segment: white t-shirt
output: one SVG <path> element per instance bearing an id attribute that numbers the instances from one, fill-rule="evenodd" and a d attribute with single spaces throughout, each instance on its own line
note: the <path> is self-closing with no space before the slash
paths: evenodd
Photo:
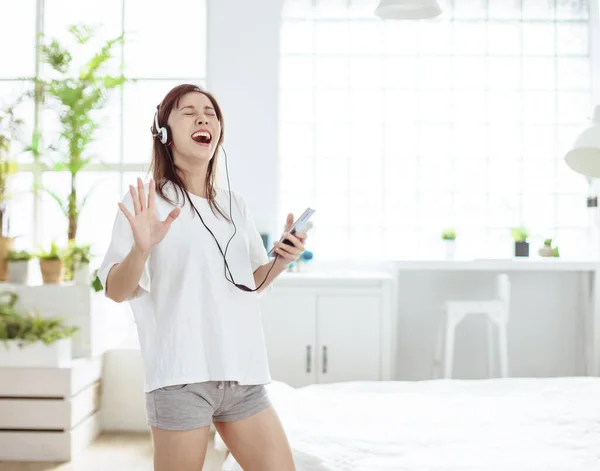
<path id="1" fill-rule="evenodd" d="M 226 280 L 223 258 L 214 240 L 189 204 L 179 193 L 181 212 L 162 241 L 154 248 L 147 262 L 138 287 L 128 300 L 135 318 L 145 370 L 145 392 L 169 385 L 209 381 L 237 381 L 241 384 L 266 384 L 271 381 L 258 301 L 258 292 L 243 292 Z M 268 262 L 268 256 L 243 198 L 232 191 L 232 215 L 237 231 L 227 249 L 227 261 L 235 282 L 254 288 L 253 272 L 260 266 Z M 99 278 L 105 288 L 109 270 L 126 257 L 134 243 L 131 226 L 119 208 L 113 228 L 111 243 L 98 272 Z M 207 200 L 190 194 L 191 199 L 208 227 L 216 237 L 223 251 L 233 232 L 232 224 L 212 212 Z M 164 220 L 174 206 L 157 195 L 155 204 L 158 219 Z M 217 190 L 217 201 L 224 212 L 229 216 L 229 194 L 227 190 Z M 135 215 L 131 196 L 128 192 L 122 199 L 123 204 Z M 164 191 L 170 196 L 176 196 L 174 184 L 168 183 Z M 148 183 L 144 189 L 148 195 Z"/>

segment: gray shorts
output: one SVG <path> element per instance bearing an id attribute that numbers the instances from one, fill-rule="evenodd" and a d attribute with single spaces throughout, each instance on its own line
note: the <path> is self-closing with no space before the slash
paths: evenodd
<path id="1" fill-rule="evenodd" d="M 177 385 L 160 388 L 146 393 L 146 407 L 148 422 L 150 426 L 168 430 L 189 430 L 209 426 L 213 421 L 224 422 L 241 420 L 257 413 L 269 407 L 271 403 L 264 385 L 240 385 L 234 381 L 211 381 L 205 382 Z"/>

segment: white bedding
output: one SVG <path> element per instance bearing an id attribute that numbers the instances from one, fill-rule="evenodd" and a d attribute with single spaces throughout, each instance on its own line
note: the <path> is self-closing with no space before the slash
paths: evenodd
<path id="1" fill-rule="evenodd" d="M 600 378 L 565 378 L 531 379 L 513 378 L 469 381 L 439 380 L 416 382 L 377 382 L 316 385 L 295 389 L 274 381 L 269 387 L 271 398 L 281 418 L 293 449 L 298 471 L 555 471 L 600 471 Z M 225 471 L 242 470 L 230 455 L 224 466 Z"/>

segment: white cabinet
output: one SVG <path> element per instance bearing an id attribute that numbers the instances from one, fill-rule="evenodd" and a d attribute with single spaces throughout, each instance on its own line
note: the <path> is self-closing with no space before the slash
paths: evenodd
<path id="1" fill-rule="evenodd" d="M 314 383 L 353 381 L 389 380 L 394 378 L 396 325 L 393 306 L 392 278 L 387 275 L 328 276 L 309 273 L 302 274 L 284 274 L 276 281 L 272 291 L 261 298 L 263 326 L 268 353 L 272 379 L 298 387 Z"/>

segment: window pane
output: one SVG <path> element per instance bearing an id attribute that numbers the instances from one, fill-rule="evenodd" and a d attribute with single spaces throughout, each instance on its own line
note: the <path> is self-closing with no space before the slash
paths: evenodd
<path id="1" fill-rule="evenodd" d="M 34 249 L 34 242 L 33 238 L 34 234 L 33 218 L 34 210 L 33 206 L 34 202 L 33 191 L 33 177 L 32 173 L 20 172 L 10 177 L 9 181 L 9 192 L 10 198 L 8 204 L 9 226 L 9 235 L 16 238 L 14 247 L 18 250 L 26 250 L 30 251 Z"/>
<path id="2" fill-rule="evenodd" d="M 40 191 L 40 204 L 42 229 L 41 234 L 41 244 L 47 250 L 53 241 L 57 243 L 60 247 L 66 247 L 68 236 L 68 220 L 61 207 L 64 208 L 69 193 L 70 183 L 70 175 L 66 172 L 45 172 L 42 177 L 42 184 L 45 189 L 50 191 L 60 199 L 61 205 L 48 193 L 44 191 Z"/>
<path id="3" fill-rule="evenodd" d="M 523 61 L 523 88 L 530 90 L 555 90 L 555 60 L 547 58 L 526 58 L 528 59 Z"/>
<path id="4" fill-rule="evenodd" d="M 456 22 L 454 28 L 454 49 L 464 55 L 484 55 L 486 51 L 486 31 L 485 24 L 475 23 L 460 23 Z"/>
<path id="5" fill-rule="evenodd" d="M 350 24 L 350 53 L 362 55 L 377 54 L 381 51 L 384 31 L 380 22 L 358 22 Z"/>
<path id="6" fill-rule="evenodd" d="M 127 84 L 124 91 L 124 112 L 123 116 L 124 148 L 123 161 L 129 163 L 135 162 L 149 164 L 151 159 L 152 137 L 150 130 L 152 125 L 156 108 L 169 90 L 180 83 L 169 81 L 140 81 Z"/>
<path id="7" fill-rule="evenodd" d="M 95 54 L 99 53 L 107 40 L 116 38 L 122 34 L 122 0 L 112 0 L 102 1 L 102 8 L 91 8 L 89 3 L 73 0 L 45 0 L 44 13 L 44 24 L 45 34 L 50 38 L 55 38 L 73 54 L 72 72 L 78 71 L 82 65 L 86 64 Z M 94 31 L 92 38 L 86 45 L 79 45 L 72 34 L 68 31 L 70 25 L 89 25 Z M 113 74 L 119 74 L 121 62 L 121 50 L 120 46 L 115 46 L 112 51 L 113 59 L 107 65 L 106 72 Z"/>
<path id="8" fill-rule="evenodd" d="M 591 84 L 591 70 L 589 58 L 557 58 L 557 80 L 558 88 L 563 89 L 586 90 L 590 88 Z"/>
<path id="9" fill-rule="evenodd" d="M 99 161 L 105 163 L 118 163 L 121 159 L 121 133 L 123 116 L 121 114 L 121 90 L 113 90 L 109 95 L 104 107 L 94 113 L 94 119 L 98 127 L 94 134 L 94 140 L 88 147 L 88 152 L 95 162 Z"/>
<path id="10" fill-rule="evenodd" d="M 0 67 L 0 78 L 10 78 L 33 77 L 35 73 L 36 5 L 36 0 L 22 0 L 10 3 L 10 14 L 7 10 L 9 5 L 4 5 L 3 14 L 0 18 L 0 44 L 2 44 L 2 67 Z"/>
<path id="11" fill-rule="evenodd" d="M 314 105 L 313 95 L 311 91 L 283 91 L 280 95 L 280 113 L 281 119 L 290 122 L 311 122 L 314 118 L 313 103 Z"/>
<path id="12" fill-rule="evenodd" d="M 313 21 L 295 21 L 293 22 L 283 22 L 281 29 L 281 53 L 292 54 L 312 53 L 314 45 L 313 36 L 314 34 Z"/>
<path id="13" fill-rule="evenodd" d="M 285 89 L 308 88 L 313 86 L 313 63 L 312 58 L 292 56 L 286 56 L 281 59 L 280 70 L 280 75 L 281 89 Z"/>
<path id="14" fill-rule="evenodd" d="M 120 176 L 119 172 L 81 172 L 78 176 L 77 186 L 78 190 L 78 197 L 82 199 L 89 195 L 82 210 L 79 220 L 77 239 L 80 244 L 91 243 L 95 256 L 104 254 L 109 244 L 115 217 L 119 209 L 116 203 L 121 200 Z"/>
<path id="15" fill-rule="evenodd" d="M 496 89 L 510 89 L 515 90 L 520 88 L 522 79 L 521 74 L 521 58 L 507 58 L 493 57 L 488 59 L 489 75 L 489 88 Z"/>
<path id="16" fill-rule="evenodd" d="M 538 23 L 524 23 L 522 27 L 523 41 L 523 54 L 528 55 L 555 55 L 555 41 L 554 24 Z"/>
<path id="17" fill-rule="evenodd" d="M 126 0 L 125 5 L 125 23 L 124 28 L 129 37 L 125 50 L 125 71 L 128 76 L 147 78 L 203 78 L 206 74 L 207 25 L 206 0 L 171 0 L 167 8 L 149 8 L 148 3 L 142 0 Z M 178 53 L 182 44 L 193 45 L 192 49 L 186 50 L 183 55 Z M 162 34 L 167 26 L 169 31 Z"/>
<path id="18" fill-rule="evenodd" d="M 349 52 L 350 44 L 350 28 L 348 23 L 342 22 L 334 22 L 320 21 L 315 24 L 315 50 L 317 54 L 346 54 Z"/>
<path id="19" fill-rule="evenodd" d="M 410 57 L 390 57 L 385 59 L 383 67 L 384 74 L 385 86 L 390 89 L 401 88 L 412 88 L 416 86 L 417 82 L 417 59 Z"/>
<path id="20" fill-rule="evenodd" d="M 578 123 L 585 124 L 591 112 L 592 102 L 589 93 L 583 92 L 562 92 L 558 97 L 557 120 L 558 122 L 568 124 L 576 124 Z"/>
<path id="21" fill-rule="evenodd" d="M 588 25 L 576 23 L 568 24 L 563 24 L 557 23 L 557 45 L 558 49 L 557 53 L 560 55 L 585 55 L 589 53 L 589 38 Z"/>
<path id="22" fill-rule="evenodd" d="M 327 58 L 317 58 L 315 61 L 315 77 L 316 81 L 315 86 L 319 88 L 339 88 L 346 87 L 349 82 L 350 66 L 347 58 L 339 57 L 329 57 Z M 306 87 L 313 83 L 312 77 L 303 82 Z"/>
<path id="23" fill-rule="evenodd" d="M 34 104 L 32 99 L 25 99 L 24 94 L 31 89 L 29 82 L 21 81 L 0 81 L 0 109 L 4 110 L 10 107 L 14 107 L 14 119 L 23 122 L 18 127 L 18 135 L 11 141 L 9 157 L 21 163 L 31 163 L 33 159 L 32 153 L 24 152 L 24 148 L 31 143 L 31 139 L 33 131 L 34 117 Z"/>
<path id="24" fill-rule="evenodd" d="M 495 55 L 518 55 L 521 51 L 521 29 L 518 24 L 504 23 L 489 23 L 487 27 L 489 53 Z"/>

